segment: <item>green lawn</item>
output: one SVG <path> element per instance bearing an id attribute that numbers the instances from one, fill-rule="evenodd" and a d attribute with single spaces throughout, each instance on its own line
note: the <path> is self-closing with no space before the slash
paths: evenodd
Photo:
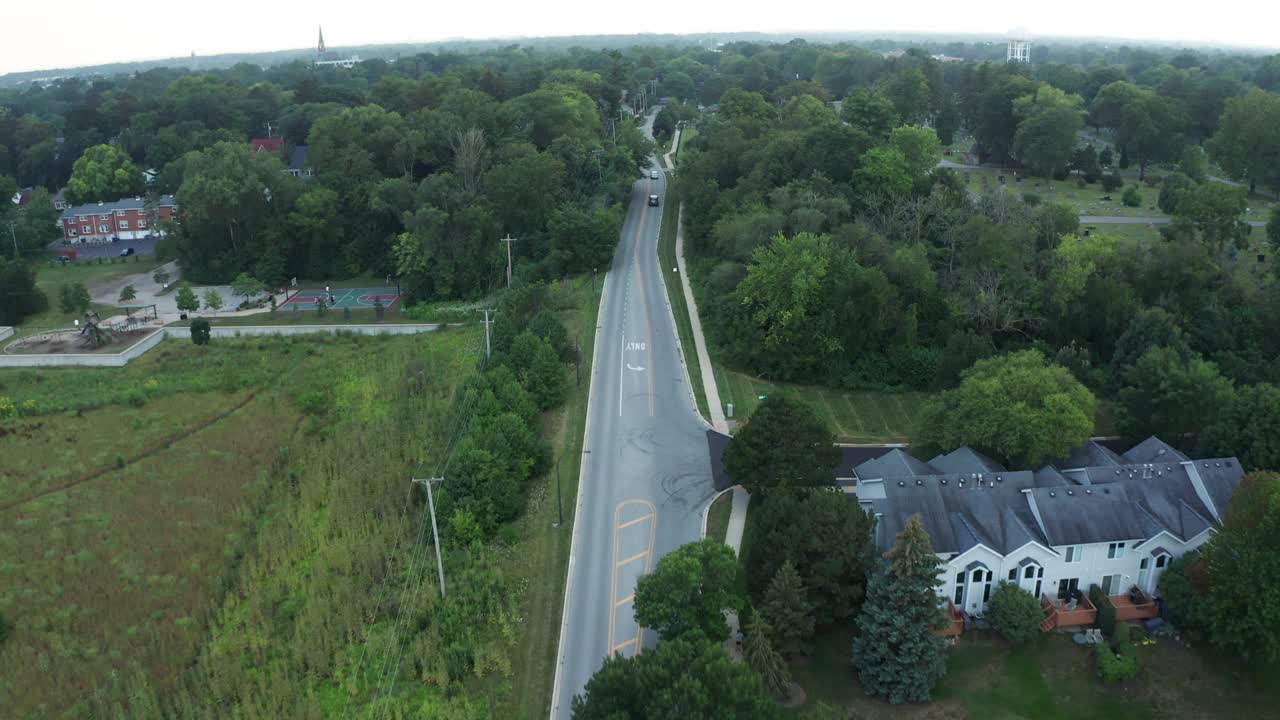
<path id="1" fill-rule="evenodd" d="M 878 392 L 846 391 L 815 386 L 771 382 L 717 366 L 720 393 L 723 402 L 734 405 L 733 417 L 739 420 L 747 418 L 763 396 L 776 392 L 785 392 L 807 403 L 836 434 L 838 442 L 851 443 L 905 442 L 918 417 L 922 405 L 929 394 L 917 392 L 888 393 Z"/>
<path id="2" fill-rule="evenodd" d="M 678 222 L 679 200 L 672 197 L 664 206 L 658 246 L 659 265 L 663 273 L 668 297 L 679 335 L 685 363 L 694 392 L 699 412 L 706 418 L 710 417 L 700 366 L 697 357 L 690 318 L 679 273 L 671 270 L 677 267 L 675 244 Z"/>
<path id="3" fill-rule="evenodd" d="M 724 542 L 726 537 L 728 524 L 732 508 L 733 492 L 727 491 L 720 494 L 712 503 L 708 512 L 705 537 Z"/>
<path id="4" fill-rule="evenodd" d="M 1234 718 L 1270 716 L 1280 700 L 1280 667 L 1250 668 L 1238 660 L 1205 656 L 1168 639 L 1139 649 L 1141 671 L 1135 680 L 1116 687 L 1103 686 L 1096 678 L 1090 651 L 1074 645 L 1066 635 L 1046 635 L 1025 649 L 1012 649 L 991 633 L 965 633 L 948 657 L 948 672 L 934 692 L 933 703 L 896 706 L 865 696 L 850 662 L 851 632 L 845 628 L 818 633 L 815 656 L 792 666 L 793 677 L 808 693 L 809 701 L 797 714 L 819 701 L 847 707 L 861 720 L 967 719 L 972 720 L 1076 720 Z"/>

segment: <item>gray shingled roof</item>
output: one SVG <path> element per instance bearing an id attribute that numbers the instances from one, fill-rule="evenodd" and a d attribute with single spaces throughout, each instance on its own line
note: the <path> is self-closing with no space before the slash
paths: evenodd
<path id="1" fill-rule="evenodd" d="M 69 208 L 62 213 L 62 218 L 69 218 L 82 215 L 86 216 L 106 214 L 118 210 L 142 210 L 147 202 L 144 198 L 127 198 L 111 202 L 85 204 Z M 176 207 L 174 195 L 165 195 L 158 198 L 157 205 L 162 206 Z"/>
<path id="2" fill-rule="evenodd" d="M 307 163 L 308 153 L 308 146 L 304 145 L 295 146 L 290 156 L 289 167 L 292 170 L 302 171 Z"/>
<path id="3" fill-rule="evenodd" d="M 1113 451 L 1094 440 L 1088 440 L 1065 458 L 1052 462 L 1057 468 L 1070 469 L 1090 467 L 1111 466 L 1127 463 L 1125 459 Z"/>
<path id="4" fill-rule="evenodd" d="M 1048 546 L 1149 539 L 1165 531 L 1187 541 L 1215 524 L 1214 510 L 1223 515 L 1243 474 L 1236 459 L 1196 460 L 1195 470 L 1204 491 L 1200 493 L 1179 452 L 1153 436 L 1121 455 L 1093 441 L 1069 454 L 1064 464 L 1090 458 L 1100 464 L 1067 469 L 1053 463 L 1034 471 L 1007 471 L 975 451 L 963 449 L 922 462 L 898 448 L 856 466 L 858 478 L 884 480 L 858 500 L 871 506 L 881 519 L 876 533 L 882 545 L 889 545 L 913 515 L 919 515 L 938 553 L 961 553 L 979 544 L 1006 555 L 1033 541 Z M 1033 499 L 1040 518 L 1030 511 Z"/>

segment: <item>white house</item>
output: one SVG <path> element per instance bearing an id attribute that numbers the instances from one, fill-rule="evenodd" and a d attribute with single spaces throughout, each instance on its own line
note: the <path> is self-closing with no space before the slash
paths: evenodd
<path id="1" fill-rule="evenodd" d="M 1220 523 L 1243 473 L 1236 458 L 1192 460 L 1153 436 L 1121 454 L 1091 440 L 1068 457 L 1033 471 L 1008 469 L 966 446 L 923 463 L 899 448 L 854 467 L 854 488 L 859 504 L 876 516 L 876 543 L 886 551 L 912 515 L 919 515 L 944 565 L 942 595 L 964 614 L 981 617 L 997 582 L 1005 579 L 1040 598 L 1047 614 L 1043 629 L 1089 620 L 1079 614 L 1093 607 L 1083 595 L 1095 584 L 1112 599 L 1122 620 L 1155 615 L 1158 579 L 1171 560 L 1204 544 Z"/>

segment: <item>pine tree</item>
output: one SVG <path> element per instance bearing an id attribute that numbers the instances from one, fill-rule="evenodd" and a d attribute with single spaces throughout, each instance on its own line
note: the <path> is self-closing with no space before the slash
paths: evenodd
<path id="1" fill-rule="evenodd" d="M 812 651 L 811 643 L 814 630 L 813 608 L 807 599 L 801 578 L 790 560 L 785 560 L 769 584 L 758 612 L 773 630 L 770 636 L 776 649 L 785 656 L 806 655 Z"/>
<path id="2" fill-rule="evenodd" d="M 770 641 L 773 631 L 759 613 L 755 613 L 746 629 L 743 651 L 745 663 L 760 675 L 767 690 L 777 698 L 784 699 L 788 694 L 788 687 L 791 681 L 788 665 Z"/>
<path id="3" fill-rule="evenodd" d="M 880 696 L 895 704 L 905 702 L 928 702 L 932 689 L 945 673 L 945 644 L 942 638 L 930 632 L 944 623 L 936 589 L 943 583 L 939 578 L 940 563 L 918 515 L 913 517 L 896 539 L 895 546 L 887 555 L 891 562 L 872 579 L 858 622 L 859 633 L 853 643 L 853 661 L 865 691 L 871 695 Z"/>

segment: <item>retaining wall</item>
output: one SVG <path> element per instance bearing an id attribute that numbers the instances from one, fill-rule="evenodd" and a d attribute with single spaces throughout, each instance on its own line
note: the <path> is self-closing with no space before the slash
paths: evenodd
<path id="1" fill-rule="evenodd" d="M 50 354 L 0 354 L 0 367 L 122 367 L 151 349 L 167 338 L 190 340 L 190 327 L 166 327 L 157 330 L 120 353 Z M 275 335 L 288 336 L 323 333 L 332 334 L 343 332 L 365 335 L 390 335 L 419 334 L 433 331 L 439 327 L 435 324 L 368 324 L 364 325 L 322 325 L 211 327 L 211 338 L 255 337 Z M 7 336 L 0 334 L 0 339 Z"/>

